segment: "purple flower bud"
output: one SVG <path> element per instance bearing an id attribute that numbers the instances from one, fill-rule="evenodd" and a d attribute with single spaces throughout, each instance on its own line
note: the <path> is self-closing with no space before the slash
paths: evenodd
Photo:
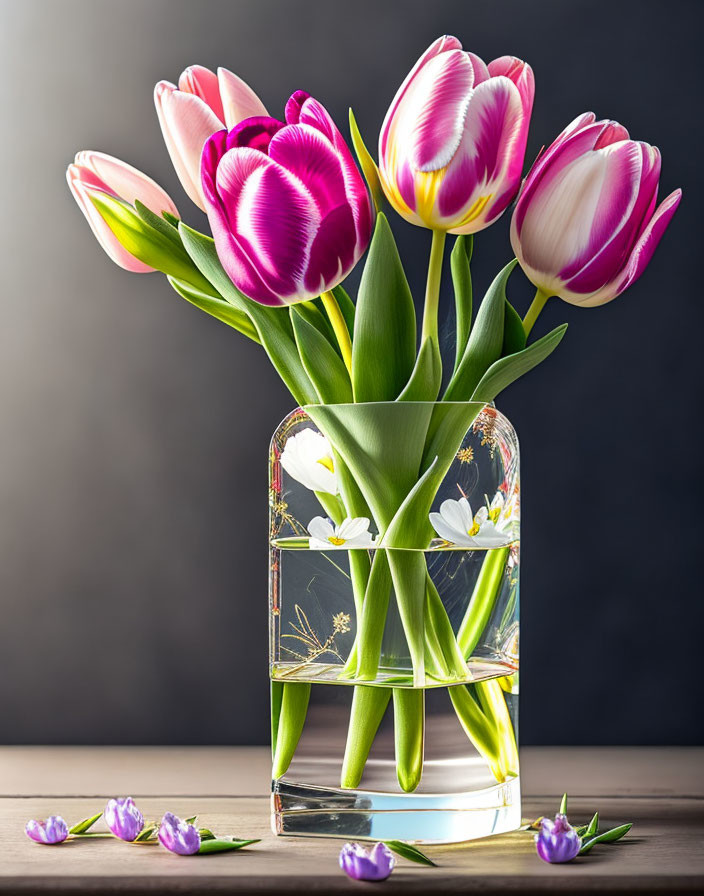
<path id="1" fill-rule="evenodd" d="M 50 845 L 58 844 L 67 839 L 69 833 L 67 824 L 61 816 L 50 816 L 45 821 L 31 820 L 26 823 L 25 830 L 27 836 L 35 842 Z"/>
<path id="2" fill-rule="evenodd" d="M 144 818 L 131 797 L 109 800 L 104 811 L 104 819 L 112 834 L 121 840 L 130 842 L 134 841 L 144 827 Z"/>
<path id="3" fill-rule="evenodd" d="M 172 813 L 166 812 L 159 826 L 158 839 L 165 848 L 180 855 L 191 855 L 198 852 L 201 842 L 200 834 L 197 828 L 193 825 L 183 821 Z"/>
<path id="4" fill-rule="evenodd" d="M 377 881 L 384 880 L 389 877 L 395 865 L 395 859 L 392 853 L 384 843 L 378 842 L 369 850 L 356 843 L 346 843 L 340 851 L 339 862 L 340 866 L 347 876 L 356 880 Z"/>
<path id="5" fill-rule="evenodd" d="M 581 847 L 581 840 L 574 829 L 569 823 L 566 815 L 557 813 L 554 822 L 547 818 L 543 818 L 539 832 L 535 837 L 536 847 L 539 857 L 547 863 L 562 863 L 570 861 L 576 857 Z"/>

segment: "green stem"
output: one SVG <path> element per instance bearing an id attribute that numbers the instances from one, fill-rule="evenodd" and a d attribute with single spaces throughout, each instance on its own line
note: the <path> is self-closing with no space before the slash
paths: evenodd
<path id="1" fill-rule="evenodd" d="M 423 763 L 425 711 L 425 691 L 421 688 L 393 688 L 395 747 L 398 783 L 404 792 L 412 792 L 417 788 L 422 776 Z"/>
<path id="2" fill-rule="evenodd" d="M 283 686 L 278 724 L 276 746 L 273 763 L 272 776 L 276 780 L 284 775 L 290 764 L 301 736 L 306 717 L 311 689 L 311 683 L 291 682 L 286 682 Z"/>
<path id="3" fill-rule="evenodd" d="M 361 617 L 359 617 L 357 639 L 357 677 L 362 680 L 374 680 L 377 675 L 381 652 L 382 642 L 392 583 L 386 551 L 377 550 L 372 561 L 367 587 L 364 597 Z"/>
<path id="4" fill-rule="evenodd" d="M 486 626 L 497 599 L 509 550 L 507 546 L 487 551 L 468 606 L 457 635 L 457 641 L 464 658 L 469 660 Z"/>
<path id="5" fill-rule="evenodd" d="M 538 288 L 534 298 L 523 320 L 523 327 L 527 338 L 533 327 L 550 296 L 542 291 Z"/>
<path id="6" fill-rule="evenodd" d="M 389 702 L 391 695 L 391 688 L 367 686 L 355 686 L 352 704 L 346 745 L 341 774 L 341 788 L 356 788 L 360 783 L 372 744 Z"/>
<path id="7" fill-rule="evenodd" d="M 446 231 L 433 230 L 431 250 L 428 270 L 421 340 L 421 344 L 428 338 L 438 346 L 438 314 L 439 296 Z"/>
<path id="8" fill-rule="evenodd" d="M 494 776 L 499 783 L 505 780 L 505 773 L 501 761 L 497 730 L 489 721 L 471 695 L 467 686 L 461 685 L 447 689 L 457 716 L 466 734 L 477 750 L 487 761 Z"/>
<path id="9" fill-rule="evenodd" d="M 475 686 L 486 717 L 493 725 L 496 733 L 502 768 L 508 775 L 518 775 L 518 753 L 513 725 L 501 686 L 497 679 L 492 679 L 479 682 Z"/>
<path id="10" fill-rule="evenodd" d="M 343 360 L 351 378 L 352 372 L 352 347 L 348 328 L 347 324 L 336 299 L 334 295 L 331 291 L 326 291 L 321 294 L 321 298 L 339 345 Z"/>

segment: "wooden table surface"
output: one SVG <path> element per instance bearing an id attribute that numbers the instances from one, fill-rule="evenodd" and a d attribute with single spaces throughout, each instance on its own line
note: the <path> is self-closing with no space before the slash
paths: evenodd
<path id="1" fill-rule="evenodd" d="M 371 886 L 348 881 L 336 866 L 340 840 L 276 838 L 269 828 L 269 756 L 266 748 L 90 748 L 0 747 L 0 893 L 202 894 L 235 893 L 279 894 L 301 891 L 324 894 L 360 892 Z M 440 867 L 427 869 L 401 860 L 390 879 L 380 886 L 386 894 L 463 892 L 532 894 L 559 893 L 704 893 L 704 748 L 585 748 L 541 747 L 521 750 L 525 817 L 554 813 L 563 790 L 569 791 L 571 820 L 582 823 L 598 808 L 605 825 L 633 821 L 633 830 L 618 844 L 594 848 L 591 854 L 566 865 L 549 866 L 537 859 L 531 833 L 517 832 L 459 845 L 427 848 Z M 108 797 L 129 795 L 137 800 L 146 817 L 159 818 L 167 809 L 183 817 L 198 813 L 200 822 L 219 833 L 262 838 L 262 842 L 244 851 L 204 857 L 177 857 L 156 846 L 135 846 L 104 839 L 69 843 L 52 848 L 31 843 L 23 833 L 25 820 L 60 813 L 70 824 L 100 810 Z"/>

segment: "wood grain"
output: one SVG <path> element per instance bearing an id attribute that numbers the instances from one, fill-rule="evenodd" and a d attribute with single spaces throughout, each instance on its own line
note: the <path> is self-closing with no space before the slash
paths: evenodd
<path id="1" fill-rule="evenodd" d="M 0 748 L 0 893 L 202 894 L 227 892 L 269 894 L 301 892 L 333 894 L 359 891 L 361 885 L 347 881 L 337 868 L 338 840 L 275 838 L 269 830 L 268 751 L 263 748 Z M 621 844 L 597 848 L 590 855 L 564 866 L 547 866 L 536 857 L 531 834 L 519 832 L 461 845 L 427 848 L 440 867 L 422 868 L 403 861 L 384 886 L 384 893 L 618 893 L 699 893 L 704 891 L 704 749 L 529 748 L 522 751 L 526 818 L 554 812 L 562 788 L 571 792 L 570 813 L 575 821 L 585 820 L 598 808 L 605 824 L 634 821 L 634 829 Z M 261 843 L 245 851 L 217 856 L 185 858 L 174 856 L 157 847 L 129 845 L 103 839 L 48 848 L 31 843 L 22 833 L 26 819 L 59 812 L 71 823 L 99 810 L 107 797 L 129 793 L 138 798 L 146 817 L 158 818 L 167 809 L 183 816 L 199 813 L 201 822 L 218 832 L 263 838 Z"/>

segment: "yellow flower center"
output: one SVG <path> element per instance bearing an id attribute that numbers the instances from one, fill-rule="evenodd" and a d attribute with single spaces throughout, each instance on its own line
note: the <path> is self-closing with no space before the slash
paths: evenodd
<path id="1" fill-rule="evenodd" d="M 472 526 L 468 530 L 467 535 L 472 536 L 477 535 L 480 529 L 479 524 L 474 520 Z"/>
<path id="2" fill-rule="evenodd" d="M 490 520 L 495 523 L 499 517 L 501 508 L 497 506 L 489 511 L 488 515 Z"/>
<path id="3" fill-rule="evenodd" d="M 345 539 L 335 536 L 331 536 L 327 539 L 330 543 L 336 546 L 340 546 L 345 543 Z"/>
<path id="4" fill-rule="evenodd" d="M 334 467 L 332 458 L 328 456 L 325 456 L 318 459 L 317 462 L 318 463 L 327 469 L 332 473 L 334 473 Z"/>

